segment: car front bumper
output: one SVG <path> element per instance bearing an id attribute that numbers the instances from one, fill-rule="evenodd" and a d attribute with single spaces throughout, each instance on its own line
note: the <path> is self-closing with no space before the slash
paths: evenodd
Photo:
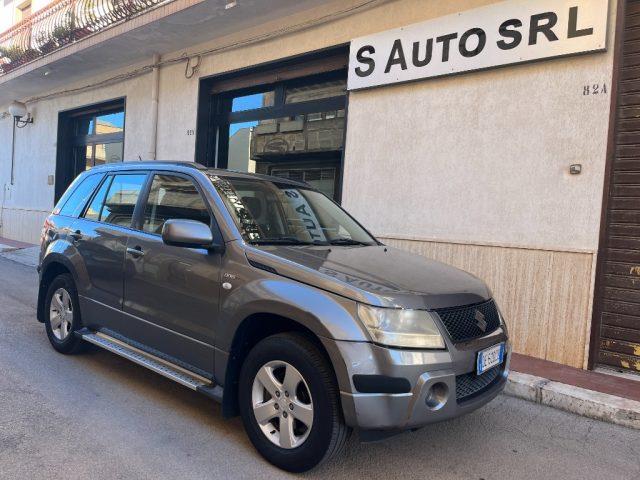
<path id="1" fill-rule="evenodd" d="M 335 364 L 344 416 L 348 425 L 361 430 L 399 431 L 413 429 L 466 414 L 488 403 L 504 389 L 509 371 L 510 347 L 506 332 L 500 328 L 491 334 L 462 344 L 448 344 L 446 350 L 422 351 L 393 349 L 362 342 L 324 341 L 332 359 L 338 358 L 340 365 Z M 489 381 L 484 382 L 475 375 L 477 352 L 502 342 L 506 343 L 505 357 L 502 364 L 494 368 Z M 408 379 L 406 391 L 399 393 L 390 393 L 383 387 L 377 392 L 370 388 L 365 392 L 359 391 L 354 384 L 354 375 L 362 375 L 377 379 Z M 476 389 L 473 394 L 464 396 L 462 385 L 457 385 L 464 381 Z"/>

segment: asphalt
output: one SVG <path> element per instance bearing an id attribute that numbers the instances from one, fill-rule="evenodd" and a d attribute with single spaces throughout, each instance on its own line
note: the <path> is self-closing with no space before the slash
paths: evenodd
<path id="1" fill-rule="evenodd" d="M 107 352 L 93 350 L 79 356 L 61 356 L 49 346 L 43 327 L 35 318 L 37 276 L 33 268 L 0 257 L 0 479 L 137 479 L 284 478 L 290 476 L 265 463 L 248 442 L 239 419 L 223 420 L 218 404 Z M 640 433 L 636 430 L 592 420 L 512 397 L 500 396 L 489 405 L 467 416 L 373 444 L 359 444 L 353 436 L 342 457 L 301 477 L 305 478 L 436 479 L 595 479 L 640 478 Z"/>

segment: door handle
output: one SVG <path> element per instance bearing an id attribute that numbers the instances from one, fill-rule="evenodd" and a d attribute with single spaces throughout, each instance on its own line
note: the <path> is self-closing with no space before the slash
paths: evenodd
<path id="1" fill-rule="evenodd" d="M 131 255 L 135 257 L 140 257 L 144 255 L 144 252 L 141 247 L 138 246 L 133 248 L 130 247 L 126 248 L 126 252 Z"/>

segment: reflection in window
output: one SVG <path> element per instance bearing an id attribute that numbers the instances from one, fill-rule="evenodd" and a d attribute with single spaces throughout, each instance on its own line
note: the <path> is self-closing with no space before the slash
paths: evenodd
<path id="1" fill-rule="evenodd" d="M 257 172 L 257 163 L 287 158 L 304 154 L 341 151 L 343 147 L 344 133 L 344 110 L 313 113 L 291 117 L 230 124 L 229 132 L 228 169 L 245 172 Z"/>
<path id="2" fill-rule="evenodd" d="M 272 107 L 274 104 L 275 95 L 274 91 L 267 91 L 269 92 L 258 93 L 239 97 L 235 97 L 232 101 L 232 112 L 238 112 L 251 110 L 268 107 Z"/>
<path id="3" fill-rule="evenodd" d="M 131 225 L 134 210 L 138 196 L 146 178 L 146 175 L 116 175 L 113 180 L 100 214 L 99 221 L 103 222 L 127 227 Z"/>
<path id="4" fill-rule="evenodd" d="M 321 191 L 330 198 L 334 198 L 337 173 L 337 167 L 329 167 L 327 168 L 273 168 L 270 173 L 271 175 L 292 180 L 306 183 Z"/>
<path id="5" fill-rule="evenodd" d="M 85 147 L 80 147 L 80 149 L 85 158 L 84 163 L 85 161 L 86 169 L 87 170 L 91 169 L 94 166 L 93 155 L 94 150 L 93 145 L 88 145 Z"/>
<path id="6" fill-rule="evenodd" d="M 307 85 L 287 88 L 285 92 L 285 103 L 289 104 L 317 100 L 334 97 L 342 96 L 346 95 L 346 78 L 338 80 Z"/>
<path id="7" fill-rule="evenodd" d="M 116 143 L 96 144 L 95 147 L 95 165 L 99 165 L 107 163 L 114 163 L 123 161 L 123 142 L 114 142 Z"/>
<path id="8" fill-rule="evenodd" d="M 117 112 L 103 115 L 96 117 L 96 128 L 95 135 L 105 134 L 118 133 L 123 131 L 124 127 L 124 111 Z"/>
<path id="9" fill-rule="evenodd" d="M 114 142 L 112 143 L 100 143 L 87 145 L 86 147 L 80 147 L 80 154 L 85 158 L 82 160 L 86 166 L 86 171 L 96 166 L 108 163 L 123 162 L 123 142 Z"/>
<path id="10" fill-rule="evenodd" d="M 156 175 L 153 180 L 144 216 L 143 230 L 155 234 L 161 234 L 165 221 L 171 219 L 185 219 L 199 221 L 209 225 L 211 220 L 208 210 L 201 195 L 191 181 L 184 178 L 168 175 Z"/>
<path id="11" fill-rule="evenodd" d="M 101 186 L 88 207 L 85 213 L 84 217 L 90 220 L 97 221 L 99 220 L 102 207 L 106 193 L 109 188 L 112 179 L 108 178 Z"/>
<path id="12" fill-rule="evenodd" d="M 88 200 L 103 177 L 99 174 L 94 174 L 84 179 L 71 195 L 61 209 L 59 213 L 61 215 L 76 217 L 81 213 Z"/>

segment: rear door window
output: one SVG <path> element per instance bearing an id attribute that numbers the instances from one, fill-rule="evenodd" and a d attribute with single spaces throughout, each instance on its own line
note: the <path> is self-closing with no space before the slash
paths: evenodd
<path id="1" fill-rule="evenodd" d="M 131 226 L 135 207 L 139 196 L 147 176 L 146 174 L 125 174 L 123 175 L 115 175 L 106 196 L 104 204 L 100 213 L 99 221 L 115 225 L 127 227 Z"/>
<path id="2" fill-rule="evenodd" d="M 84 215 L 86 219 L 127 227 L 131 226 L 132 221 L 135 208 L 138 198 L 146 180 L 147 174 L 125 174 L 115 175 L 103 183 L 91 202 Z"/>
<path id="3" fill-rule="evenodd" d="M 113 179 L 110 175 L 100 187 L 87 208 L 84 215 L 84 218 L 94 221 L 99 221 L 100 215 L 104 202 L 105 197 Z"/>
<path id="4" fill-rule="evenodd" d="M 59 215 L 78 217 L 81 213 L 89 199 L 102 179 L 104 175 L 99 174 L 89 176 L 83 180 L 68 198 L 59 212 Z"/>

